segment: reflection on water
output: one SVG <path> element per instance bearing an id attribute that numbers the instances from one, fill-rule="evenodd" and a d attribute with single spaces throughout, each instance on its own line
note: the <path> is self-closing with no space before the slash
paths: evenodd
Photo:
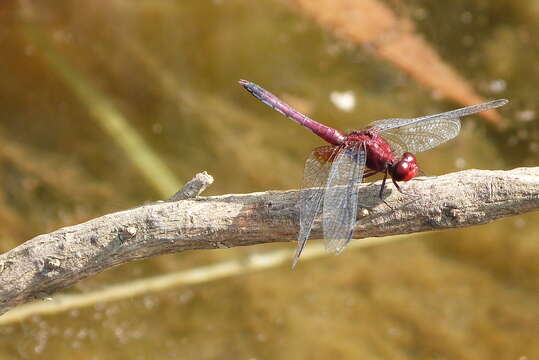
<path id="1" fill-rule="evenodd" d="M 146 154 L 125 146 L 115 133 L 107 130 L 107 109 L 122 117 L 132 132 L 173 178 L 185 181 L 198 171 L 206 170 L 217 179 L 208 194 L 293 188 L 299 185 L 304 158 L 320 141 L 303 129 L 255 102 L 236 83 L 242 77 L 258 82 L 321 121 L 344 130 L 358 128 L 377 118 L 417 116 L 459 107 L 442 99 L 449 94 L 433 85 L 436 72 L 414 73 L 404 60 L 416 50 L 385 54 L 379 38 L 355 42 L 344 24 L 325 22 L 336 2 L 317 2 L 318 8 L 297 0 L 275 2 L 215 1 L 144 1 L 40 2 L 28 0 L 0 4 L 2 56 L 0 95 L 0 166 L 0 249 L 5 251 L 34 235 L 162 197 L 161 187 L 136 164 Z M 290 358 L 531 359 L 539 356 L 539 312 L 536 305 L 539 286 L 537 214 L 531 214 L 476 228 L 424 235 L 420 238 L 303 263 L 293 272 L 289 266 L 71 311 L 60 315 L 35 317 L 15 325 L 0 327 L 1 358 L 72 358 L 75 352 L 89 358 Z M 539 146 L 535 84 L 539 82 L 537 46 L 539 11 L 534 2 L 470 1 L 437 2 L 421 1 L 379 3 L 371 0 L 361 6 L 385 7 L 400 19 L 391 39 L 405 31 L 420 39 L 441 61 L 462 79 L 454 83 L 486 98 L 509 98 L 512 102 L 500 112 L 507 127 L 503 131 L 479 118 L 465 120 L 462 133 L 455 141 L 417 157 L 426 173 L 437 174 L 465 168 L 501 169 L 537 165 Z M 113 270 L 82 282 L 70 291 L 85 292 L 107 285 L 214 262 L 290 244 L 165 256 Z M 354 93 L 355 105 L 350 111 L 337 108 L 331 94 Z"/>

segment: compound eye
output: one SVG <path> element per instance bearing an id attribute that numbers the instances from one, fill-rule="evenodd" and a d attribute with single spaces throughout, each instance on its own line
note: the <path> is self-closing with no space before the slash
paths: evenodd
<path id="1" fill-rule="evenodd" d="M 401 162 L 416 163 L 416 158 L 412 153 L 408 152 L 405 152 L 402 157 Z"/>
<path id="2" fill-rule="evenodd" d="M 395 165 L 393 171 L 392 175 L 394 180 L 399 181 L 407 181 L 411 179 L 416 176 L 419 172 L 419 167 L 415 163 L 415 156 L 413 161 L 408 161 L 404 158 Z"/>

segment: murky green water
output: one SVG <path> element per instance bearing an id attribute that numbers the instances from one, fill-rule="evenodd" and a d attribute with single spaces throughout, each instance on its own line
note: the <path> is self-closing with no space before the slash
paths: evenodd
<path id="1" fill-rule="evenodd" d="M 304 157 L 321 142 L 308 132 L 255 101 L 237 85 L 238 78 L 250 79 L 277 93 L 318 120 L 341 129 L 359 128 L 378 118 L 415 116 L 460 107 L 407 77 L 403 71 L 380 59 L 372 48 L 344 43 L 283 1 L 133 1 L 41 2 L 28 0 L 0 4 L 2 59 L 0 69 L 0 250 L 5 251 L 38 234 L 149 201 L 165 198 L 166 192 L 204 169 L 217 179 L 205 194 L 220 194 L 294 188 L 300 183 Z M 533 359 L 539 357 L 539 253 L 537 213 L 468 229 L 425 234 L 414 239 L 303 263 L 294 271 L 283 267 L 70 311 L 52 316 L 36 316 L 19 323 L 0 327 L 0 358 L 117 359 L 329 359 Z M 457 140 L 417 157 L 426 174 L 440 174 L 467 168 L 502 169 L 538 165 L 539 145 L 537 86 L 539 82 L 539 6 L 537 1 L 454 1 L 445 3 L 415 0 L 408 2 L 389 1 L 390 9 L 412 20 L 418 33 L 485 98 L 509 98 L 512 102 L 501 111 L 508 128 L 501 132 L 479 118 L 467 119 Z M 82 293 L 113 284 L 285 247 L 293 249 L 294 243 L 238 249 L 194 252 L 156 258 L 115 269 L 80 283 L 68 292 Z M 357 106 L 350 112 L 339 111 L 331 101 L 331 92 L 353 91 Z M 125 134 L 141 137 L 155 160 L 141 165 Z"/>

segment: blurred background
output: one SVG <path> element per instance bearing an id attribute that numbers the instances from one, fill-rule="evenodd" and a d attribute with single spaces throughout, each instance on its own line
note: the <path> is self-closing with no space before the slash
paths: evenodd
<path id="1" fill-rule="evenodd" d="M 216 178 L 206 195 L 298 188 L 305 158 L 322 140 L 253 99 L 236 82 L 242 78 L 258 83 L 317 120 L 343 130 L 361 128 L 373 120 L 392 117 L 412 117 L 444 111 L 489 99 L 507 98 L 512 101 L 498 112 L 466 118 L 459 138 L 417 157 L 425 173 L 435 175 L 471 168 L 502 169 L 538 165 L 539 147 L 537 84 L 539 80 L 539 1 L 477 0 L 434 1 L 418 0 L 181 0 L 141 0 L 45 1 L 21 0 L 0 2 L 0 250 L 4 252 L 39 234 L 169 196 L 197 172 L 205 170 Z M 51 315 L 36 314 L 0 327 L 0 359 L 77 358 L 86 359 L 494 359 L 531 360 L 539 357 L 539 214 L 528 214 L 473 228 L 422 234 L 367 249 L 301 262 L 294 272 L 286 265 L 111 302 L 101 302 Z M 81 282 L 64 293 L 86 294 L 112 285 L 282 249 L 295 250 L 294 242 L 235 249 L 188 252 L 121 266 Z"/>

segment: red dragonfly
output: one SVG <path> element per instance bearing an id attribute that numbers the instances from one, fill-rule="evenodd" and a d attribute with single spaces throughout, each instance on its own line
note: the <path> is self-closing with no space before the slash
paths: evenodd
<path id="1" fill-rule="evenodd" d="M 397 190 L 402 193 L 397 181 L 408 181 L 418 175 L 420 169 L 413 154 L 433 148 L 457 136 L 460 130 L 460 122 L 459 118 L 505 105 L 509 100 L 500 99 L 438 114 L 408 119 L 398 118 L 379 120 L 370 123 L 366 129 L 343 134 L 337 130 L 317 122 L 302 114 L 266 90 L 252 82 L 240 80 L 240 84 L 259 100 L 299 124 L 310 130 L 331 145 L 318 147 L 312 151 L 305 164 L 302 189 L 300 197 L 300 228 L 297 248 L 293 262 L 295 266 L 305 246 L 316 216 L 322 207 L 322 223 L 326 249 L 338 254 L 343 251 L 351 239 L 355 227 L 358 204 L 359 184 L 367 177 L 380 173 L 384 175 L 379 195 L 382 201 L 387 204 L 382 196 L 387 178 L 390 177 Z"/>

